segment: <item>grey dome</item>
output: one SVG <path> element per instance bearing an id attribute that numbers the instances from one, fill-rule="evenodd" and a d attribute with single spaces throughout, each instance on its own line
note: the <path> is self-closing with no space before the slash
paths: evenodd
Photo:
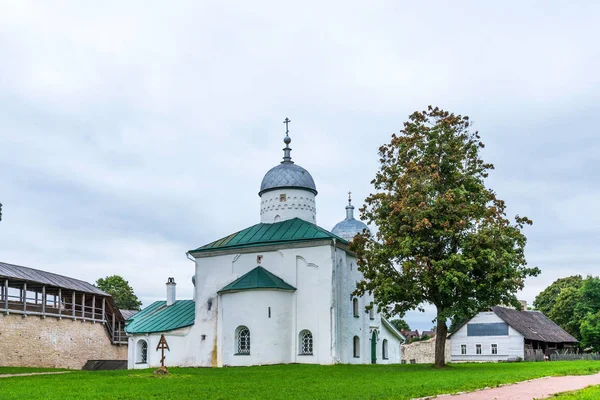
<path id="1" fill-rule="evenodd" d="M 266 173 L 262 181 L 260 189 L 259 196 L 268 191 L 279 188 L 294 188 L 305 189 L 317 194 L 316 186 L 312 177 L 308 171 L 302 167 L 292 162 L 282 162 L 282 163 L 271 169 Z"/>
<path id="2" fill-rule="evenodd" d="M 331 232 L 340 237 L 348 241 L 352 240 L 356 235 L 360 233 L 365 229 L 369 230 L 366 224 L 360 221 L 355 219 L 353 215 L 354 207 L 351 203 L 351 201 L 349 198 L 349 203 L 346 207 L 346 219 L 340 222 L 334 226 Z"/>

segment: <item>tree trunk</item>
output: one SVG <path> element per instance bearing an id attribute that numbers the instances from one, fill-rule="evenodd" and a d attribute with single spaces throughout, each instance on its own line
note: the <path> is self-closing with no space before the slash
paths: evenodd
<path id="1" fill-rule="evenodd" d="M 436 334 L 435 347 L 435 366 L 439 368 L 445 367 L 445 347 L 448 330 L 446 323 L 446 319 L 440 316 L 440 312 L 438 309 L 437 318 Z"/>

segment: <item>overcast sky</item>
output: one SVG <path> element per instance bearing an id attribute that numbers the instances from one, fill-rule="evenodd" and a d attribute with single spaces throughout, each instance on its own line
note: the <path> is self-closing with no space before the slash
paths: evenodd
<path id="1" fill-rule="evenodd" d="M 592 1 L 418 2 L 386 1 L 292 2 L 104 1 L 100 2 L 0 0 L 0 201 L 5 206 L 0 228 L 0 261 L 42 269 L 90 281 L 117 273 L 129 281 L 144 304 L 164 298 L 166 277 L 176 277 L 179 298 L 192 298 L 193 263 L 185 258 L 185 252 L 260 221 L 258 191 L 263 174 L 282 159 L 283 118 L 291 118 L 292 159 L 310 171 L 317 185 L 317 223 L 328 230 L 345 216 L 346 193 L 352 189 L 357 207 L 372 189 L 370 182 L 378 167 L 377 151 L 413 112 L 431 104 L 471 117 L 486 146 L 483 157 L 497 167 L 487 182 L 508 205 L 509 213 L 529 216 L 535 223 L 526 229 L 528 262 L 542 270 L 542 276 L 528 280 L 521 297 L 531 302 L 537 293 L 557 278 L 575 274 L 599 274 L 600 232 L 600 141 L 597 122 L 600 115 L 600 3 Z M 420 329 L 430 328 L 432 315 L 411 313 L 407 322 Z"/>

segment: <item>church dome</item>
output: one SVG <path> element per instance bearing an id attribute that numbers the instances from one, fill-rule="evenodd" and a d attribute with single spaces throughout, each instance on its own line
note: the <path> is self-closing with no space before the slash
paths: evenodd
<path id="1" fill-rule="evenodd" d="M 285 144 L 283 161 L 278 165 L 269 170 L 265 175 L 262 181 L 259 193 L 259 197 L 264 193 L 274 189 L 289 188 L 305 189 L 317 195 L 316 185 L 312 177 L 308 171 L 302 167 L 294 163 L 291 159 L 291 149 L 289 146 L 292 140 L 289 136 L 288 123 L 291 122 L 287 117 L 284 122 L 286 125 L 286 137 L 283 139 Z"/>
<path id="2" fill-rule="evenodd" d="M 302 167 L 290 161 L 289 162 L 283 161 L 282 163 L 269 170 L 265 175 L 262 181 L 259 194 L 260 195 L 267 191 L 279 188 L 296 188 L 309 190 L 316 195 L 317 193 L 315 182 L 309 172 Z"/>
<path id="3" fill-rule="evenodd" d="M 340 222 L 334 226 L 331 232 L 340 237 L 348 241 L 352 240 L 357 234 L 361 233 L 364 229 L 368 229 L 367 225 L 360 221 L 355 219 L 353 214 L 354 210 L 354 207 L 351 203 L 351 197 L 348 200 L 348 206 L 346 206 L 346 219 Z"/>

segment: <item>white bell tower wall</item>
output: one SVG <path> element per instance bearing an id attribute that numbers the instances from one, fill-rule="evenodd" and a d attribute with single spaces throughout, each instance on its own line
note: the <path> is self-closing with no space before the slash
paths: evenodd
<path id="1" fill-rule="evenodd" d="M 308 190 L 288 188 L 279 188 L 265 192 L 261 196 L 261 223 L 273 223 L 295 218 L 299 218 L 314 224 L 316 224 L 316 213 L 315 194 Z"/>

